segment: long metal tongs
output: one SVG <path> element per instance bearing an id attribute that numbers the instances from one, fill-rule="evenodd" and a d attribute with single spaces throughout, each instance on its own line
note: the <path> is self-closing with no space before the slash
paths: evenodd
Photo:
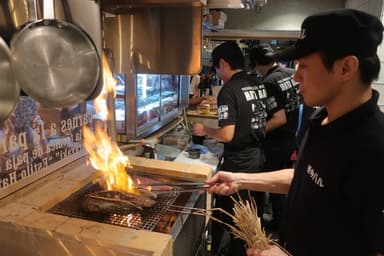
<path id="1" fill-rule="evenodd" d="M 203 182 L 156 182 L 152 183 L 145 183 L 139 185 L 146 186 L 200 186 L 207 185 Z"/>
<path id="2" fill-rule="evenodd" d="M 139 187 L 144 187 L 142 188 L 151 187 L 151 192 L 161 192 L 165 193 L 172 192 L 192 192 L 196 191 L 205 190 L 211 187 L 213 185 L 206 184 L 203 182 L 168 182 L 164 183 L 154 183 L 140 184 Z M 161 187 L 163 186 L 167 187 L 165 189 L 164 187 L 161 189 L 157 189 L 157 187 Z"/>

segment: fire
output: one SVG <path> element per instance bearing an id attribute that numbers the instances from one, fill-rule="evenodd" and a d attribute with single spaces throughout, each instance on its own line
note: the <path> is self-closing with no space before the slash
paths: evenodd
<path id="1" fill-rule="evenodd" d="M 96 125 L 94 133 L 88 128 L 84 128 L 84 144 L 89 156 L 89 161 L 94 168 L 103 172 L 104 180 L 107 186 L 107 190 L 129 191 L 133 189 L 133 181 L 126 172 L 126 167 L 131 167 L 127 156 L 122 153 L 116 143 L 111 141 L 111 139 L 102 127 Z"/>
<path id="2" fill-rule="evenodd" d="M 134 193 L 134 182 L 126 172 L 126 168 L 131 168 L 128 157 L 122 153 L 116 142 L 114 142 L 108 134 L 106 127 L 105 122 L 97 122 L 95 125 L 95 130 L 93 131 L 84 125 L 83 130 L 84 146 L 88 153 L 89 162 L 96 169 L 102 171 L 104 180 L 103 181 L 106 190 L 122 191 Z M 110 115 L 107 107 L 106 101 L 108 94 L 112 93 L 115 97 L 115 87 L 116 81 L 113 77 L 109 67 L 107 59 L 105 55 L 103 55 L 103 78 L 104 86 L 102 91 L 98 97 L 94 100 L 95 110 L 107 119 Z"/>
<path id="3" fill-rule="evenodd" d="M 115 98 L 116 94 L 115 86 L 117 82 L 115 78 L 113 76 L 108 63 L 107 57 L 103 54 L 102 56 L 103 74 L 103 88 L 101 92 L 98 97 L 94 100 L 94 105 L 97 113 L 101 114 L 101 116 L 105 118 L 106 120 L 109 113 L 106 102 L 108 95 L 109 94 L 113 94 L 113 98 Z"/>

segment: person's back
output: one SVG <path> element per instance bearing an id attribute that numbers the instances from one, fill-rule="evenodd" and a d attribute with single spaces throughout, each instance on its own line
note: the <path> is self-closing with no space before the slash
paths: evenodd
<path id="1" fill-rule="evenodd" d="M 277 111 L 283 109 L 286 118 L 285 122 L 277 126 L 267 130 L 266 146 L 272 148 L 284 148 L 285 151 L 292 151 L 296 148 L 295 141 L 295 135 L 297 128 L 299 113 L 299 106 L 302 102 L 299 92 L 299 84 L 293 80 L 293 76 L 296 71 L 292 68 L 287 68 L 277 63 L 271 58 L 265 55 L 273 52 L 272 48 L 267 44 L 261 44 L 250 50 L 251 67 L 262 75 L 262 82 L 266 85 L 268 96 L 268 101 L 267 106 L 268 114 L 267 121 L 269 121 Z"/>
<path id="2" fill-rule="evenodd" d="M 296 148 L 295 139 L 295 134 L 297 127 L 299 114 L 298 110 L 301 103 L 299 92 L 299 87 L 298 83 L 293 80 L 293 76 L 296 70 L 290 68 L 286 68 L 279 65 L 277 65 L 263 80 L 264 83 L 269 84 L 273 84 L 277 85 L 278 92 L 279 92 L 285 113 L 286 117 L 286 124 L 270 131 L 268 133 L 266 141 L 266 146 L 273 147 L 284 147 L 286 151 L 292 152 Z"/>
<path id="3" fill-rule="evenodd" d="M 265 159 L 262 144 L 265 137 L 266 113 L 266 102 L 267 96 L 265 86 L 258 80 L 253 78 L 242 69 L 244 64 L 244 57 L 239 47 L 233 42 L 226 42 L 214 49 L 212 53 L 212 60 L 218 76 L 225 82 L 217 97 L 218 111 L 218 124 L 222 134 L 230 131 L 231 135 L 224 141 L 223 161 L 220 170 L 255 172 L 262 170 Z M 226 255 L 245 255 L 244 242 L 232 237 L 228 254 Z M 212 233 L 213 237 L 213 250 L 216 254 L 222 236 L 223 228 L 221 224 L 213 223 Z M 227 196 L 218 196 L 215 200 L 216 202 L 215 207 L 221 208 L 229 212 L 233 212 L 233 202 L 231 198 Z M 251 196 L 255 199 L 258 205 L 264 205 L 264 200 L 263 193 L 250 192 Z M 216 217 L 229 224 L 234 225 L 232 219 L 224 214 L 218 213 L 213 213 Z M 239 191 L 240 198 L 247 199 L 249 195 L 247 191 Z M 260 206 L 258 213 L 261 217 L 263 208 Z"/>
<path id="4" fill-rule="evenodd" d="M 267 105 L 268 114 L 267 121 L 267 127 L 273 127 L 267 129 L 267 134 L 264 144 L 264 148 L 266 159 L 264 169 L 268 171 L 292 167 L 293 162 L 291 157 L 296 148 L 296 131 L 298 127 L 299 111 L 299 107 L 301 100 L 299 93 L 298 83 L 293 80 L 294 69 L 284 67 L 277 63 L 271 58 L 265 55 L 268 53 L 272 53 L 273 51 L 269 44 L 260 44 L 250 50 L 250 60 L 252 69 L 262 75 L 262 80 L 266 87 L 268 96 Z M 270 194 L 269 197 L 272 208 L 272 220 L 264 222 L 268 232 L 278 232 L 281 216 L 283 212 L 285 201 L 285 195 L 279 194 Z M 268 126 L 268 123 L 274 124 Z"/>
<path id="5" fill-rule="evenodd" d="M 242 71 L 232 76 L 231 80 L 226 83 L 220 91 L 218 95 L 218 108 L 219 118 L 218 122 L 219 126 L 223 126 L 231 124 L 235 125 L 235 131 L 233 139 L 230 142 L 224 143 L 224 161 L 221 167 L 223 170 L 242 171 L 250 171 L 259 169 L 263 166 L 259 163 L 264 163 L 264 153 L 262 149 L 262 145 L 265 138 L 265 133 L 266 111 L 265 107 L 266 99 L 266 90 L 264 86 L 260 81 L 253 78 Z"/>

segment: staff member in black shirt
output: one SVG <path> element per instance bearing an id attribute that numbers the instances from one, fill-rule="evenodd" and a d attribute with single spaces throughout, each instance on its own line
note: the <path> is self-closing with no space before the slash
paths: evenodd
<path id="1" fill-rule="evenodd" d="M 295 69 L 283 67 L 268 55 L 274 52 L 269 44 L 259 44 L 250 50 L 249 59 L 250 57 L 251 68 L 262 76 L 262 80 L 266 87 L 268 96 L 267 103 L 267 108 L 268 112 L 266 129 L 267 133 L 264 148 L 266 159 L 264 169 L 269 171 L 292 167 L 293 163 L 290 157 L 296 149 L 296 132 L 298 124 L 299 112 L 299 107 L 301 103 L 299 92 L 299 86 L 297 82 L 293 80 Z M 272 214 L 273 218 L 271 222 L 267 222 L 266 226 L 268 230 L 276 232 L 278 229 L 285 202 L 285 194 L 280 194 L 270 193 L 269 196 L 272 207 Z"/>
<path id="2" fill-rule="evenodd" d="M 193 130 L 194 134 L 200 136 L 208 136 L 224 143 L 223 162 L 220 169 L 223 170 L 238 172 L 256 172 L 262 169 L 264 161 L 264 153 L 262 149 L 262 144 L 265 137 L 266 113 L 266 91 L 264 86 L 259 80 L 255 79 L 249 75 L 243 70 L 244 62 L 244 57 L 238 45 L 234 42 L 228 41 L 215 48 L 212 53 L 212 59 L 213 65 L 219 78 L 223 80 L 224 84 L 217 97 L 218 111 L 218 124 L 219 128 L 211 128 L 199 123 L 194 125 Z M 213 222 L 212 230 L 213 242 L 212 247 L 214 253 L 216 253 L 223 233 L 223 225 Z M 233 239 L 230 244 L 231 246 L 226 255 L 234 255 L 238 256 L 245 255 L 244 243 L 238 239 Z M 215 206 L 223 209 L 229 212 L 233 212 L 233 202 L 231 198 L 227 196 L 217 196 Z M 258 205 L 264 205 L 264 194 L 252 192 Z M 217 213 L 216 217 L 228 223 L 232 223 L 232 220 L 222 213 Z M 246 198 L 249 192 L 243 191 L 242 198 Z M 262 215 L 262 207 L 259 207 L 259 214 Z"/>

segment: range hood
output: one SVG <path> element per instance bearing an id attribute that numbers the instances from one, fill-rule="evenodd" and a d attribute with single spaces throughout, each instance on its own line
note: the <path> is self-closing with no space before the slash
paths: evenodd
<path id="1" fill-rule="evenodd" d="M 225 8 L 236 9 L 253 9 L 256 3 L 257 2 L 261 0 L 208 0 L 207 7 L 213 9 L 221 9 Z M 262 0 L 263 2 L 266 0 Z"/>
<path id="2" fill-rule="evenodd" d="M 207 5 L 207 0 L 98 0 L 102 8 L 112 13 L 126 12 L 127 9 L 144 8 L 150 7 L 167 6 L 169 7 L 174 6 L 188 6 L 199 7 Z"/>
<path id="3" fill-rule="evenodd" d="M 210 39 L 215 40 L 236 40 L 240 39 L 249 40 L 276 39 L 281 40 L 297 40 L 300 35 L 300 30 L 247 30 L 227 29 L 223 29 L 218 31 L 204 31 L 203 36 Z"/>
<path id="4" fill-rule="evenodd" d="M 132 0 L 103 0 L 101 6 L 103 11 L 106 12 L 103 19 L 104 37 L 104 47 L 111 51 L 114 65 L 113 72 L 122 73 L 173 74 L 195 74 L 200 72 L 202 67 L 202 6 L 189 4 L 193 3 L 197 4 L 202 1 L 168 0 L 142 0 L 138 1 Z"/>

